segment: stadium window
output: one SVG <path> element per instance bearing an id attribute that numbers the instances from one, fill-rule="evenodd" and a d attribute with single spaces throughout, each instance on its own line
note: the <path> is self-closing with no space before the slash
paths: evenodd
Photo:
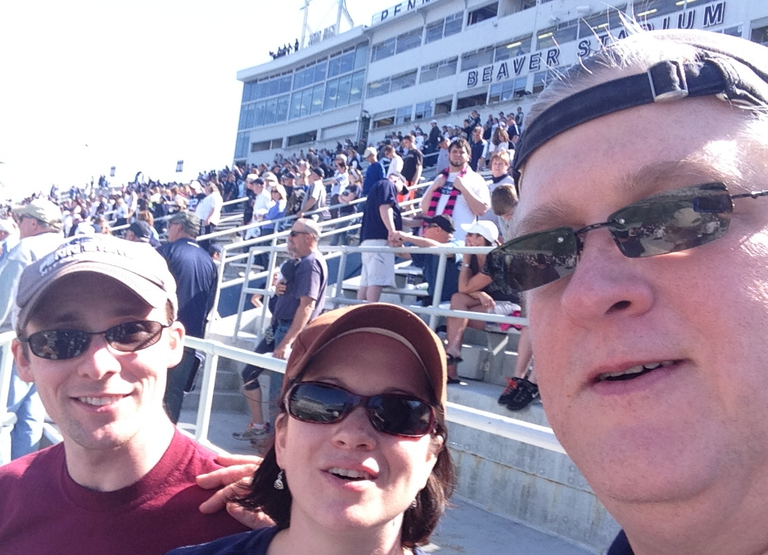
<path id="1" fill-rule="evenodd" d="M 362 99 L 362 93 L 364 85 L 364 71 L 359 71 L 351 75 L 351 82 L 349 96 L 349 104 L 361 101 Z"/>
<path id="2" fill-rule="evenodd" d="M 492 18 L 496 18 L 498 11 L 498 2 L 493 4 L 487 5 L 471 11 L 468 13 L 467 24 L 468 26 L 473 25 Z"/>
<path id="3" fill-rule="evenodd" d="M 383 79 L 382 79 L 368 83 L 366 97 L 371 98 L 379 96 L 386 94 L 390 91 L 390 78 L 388 77 Z"/>
<path id="4" fill-rule="evenodd" d="M 452 110 L 453 98 L 451 96 L 438 99 L 434 100 L 434 114 L 432 115 L 449 114 Z"/>
<path id="5" fill-rule="evenodd" d="M 431 23 L 426 26 L 425 40 L 425 44 L 426 44 L 442 39 L 443 35 L 444 19 Z"/>
<path id="6" fill-rule="evenodd" d="M 413 106 L 409 105 L 404 107 L 398 108 L 395 115 L 395 124 L 401 124 L 410 122 L 412 119 Z"/>
<path id="7" fill-rule="evenodd" d="M 524 36 L 516 38 L 495 47 L 494 60 L 498 62 L 524 55 L 530 52 L 532 39 L 532 35 L 529 34 Z"/>
<path id="8" fill-rule="evenodd" d="M 400 53 L 419 47 L 421 44 L 422 28 L 420 27 L 407 33 L 402 34 L 397 37 L 396 44 L 396 53 Z"/>
<path id="9" fill-rule="evenodd" d="M 374 129 L 386 127 L 394 125 L 395 119 L 395 111 L 382 112 L 384 113 L 374 114 L 372 122 L 372 126 Z"/>
<path id="10" fill-rule="evenodd" d="M 473 107 L 485 105 L 488 93 L 487 88 L 483 88 L 482 92 L 478 92 L 474 89 L 471 95 L 467 92 L 463 93 L 457 100 L 457 110 L 462 110 Z"/>
<path id="11" fill-rule="evenodd" d="M 399 90 L 411 87 L 415 85 L 416 83 L 417 70 L 412 70 L 412 71 L 395 76 L 391 77 L 391 86 L 390 90 L 393 91 Z"/>
<path id="12" fill-rule="evenodd" d="M 269 150 L 271 145 L 271 141 L 267 140 L 268 141 L 262 141 L 251 143 L 250 151 L 251 153 L 264 151 Z"/>
<path id="13" fill-rule="evenodd" d="M 378 61 L 394 55 L 395 52 L 396 38 L 394 37 L 373 46 L 372 49 L 372 62 Z"/>
<path id="14" fill-rule="evenodd" d="M 437 77 L 438 63 L 434 63 L 428 65 L 422 66 L 420 72 L 420 83 L 424 83 L 432 81 L 438 78 Z"/>
<path id="15" fill-rule="evenodd" d="M 415 108 L 414 117 L 415 120 L 420 120 L 430 118 L 433 116 L 433 102 L 431 101 L 416 104 Z"/>
<path id="16" fill-rule="evenodd" d="M 457 69 L 458 61 L 458 57 L 454 57 L 449 59 L 438 62 L 438 72 L 437 77 L 438 79 L 449 76 L 455 75 Z"/>
<path id="17" fill-rule="evenodd" d="M 463 10 L 462 12 L 458 12 L 450 16 L 446 17 L 444 31 L 443 36 L 445 37 L 453 35 L 458 33 L 462 31 L 463 14 Z"/>
<path id="18" fill-rule="evenodd" d="M 768 26 L 764 26 L 759 28 L 753 29 L 751 33 L 751 40 L 756 43 L 768 46 Z"/>
<path id="19" fill-rule="evenodd" d="M 484 48 L 462 54 L 461 67 L 461 71 L 465 71 L 471 69 L 484 66 L 492 63 L 495 49 L 494 46 L 489 46 Z"/>
<path id="20" fill-rule="evenodd" d="M 288 137 L 288 146 L 294 146 L 300 144 L 312 142 L 316 141 L 317 135 L 316 130 L 311 131 Z"/>

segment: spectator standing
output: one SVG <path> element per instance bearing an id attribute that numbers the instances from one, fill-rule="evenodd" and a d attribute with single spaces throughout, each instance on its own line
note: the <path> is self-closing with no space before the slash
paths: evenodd
<path id="1" fill-rule="evenodd" d="M 470 148 L 468 142 L 463 139 L 455 139 L 449 147 L 449 159 L 450 167 L 438 176 L 422 198 L 421 205 L 423 214 L 429 217 L 441 214 L 451 216 L 452 220 L 459 224 L 469 224 L 487 211 L 490 205 L 490 198 L 489 189 L 482 177 L 469 167 Z M 461 230 L 453 237 L 459 241 L 463 241 L 465 231 Z"/>
<path id="2" fill-rule="evenodd" d="M 438 175 L 450 167 L 449 158 L 449 146 L 450 142 L 447 136 L 440 136 L 438 143 L 438 152 L 436 166 L 436 172 Z"/>
<path id="3" fill-rule="evenodd" d="M 217 469 L 216 456 L 176 430 L 163 411 L 162 396 L 168 367 L 181 358 L 184 329 L 175 319 L 177 305 L 173 280 L 164 261 L 152 248 L 102 234 L 76 237 L 26 269 L 20 279 L 15 311 L 16 339 L 11 346 L 21 376 L 39 388 L 47 410 L 59 427 L 63 442 L 0 467 L 0 544 L 4 555 L 52 555 L 62 553 L 127 555 L 136 553 L 160 555 L 177 546 L 209 540 L 248 529 L 222 511 L 208 516 L 198 506 L 211 495 L 195 484 L 196 475 Z"/>
<path id="4" fill-rule="evenodd" d="M 491 157 L 496 153 L 502 151 L 510 151 L 510 146 L 509 137 L 506 128 L 502 126 L 498 126 L 494 132 L 491 140 L 486 142 L 485 150 L 477 166 L 482 170 L 486 170 L 486 163 L 490 163 Z"/>
<path id="5" fill-rule="evenodd" d="M 263 220 L 273 204 L 273 200 L 270 195 L 265 186 L 265 181 L 254 174 L 250 174 L 246 180 L 246 185 L 251 193 L 253 199 L 251 211 L 251 217 L 248 223 L 253 224 L 257 223 Z M 256 226 L 249 229 L 246 233 L 246 239 L 257 237 L 261 234 L 261 227 Z"/>
<path id="6" fill-rule="evenodd" d="M 385 173 L 383 165 L 378 160 L 378 154 L 375 148 L 371 146 L 366 149 L 364 153 L 364 157 L 369 164 L 367 168 L 363 184 L 363 196 L 367 197 L 372 187 L 381 180 L 385 178 Z"/>
<path id="7" fill-rule="evenodd" d="M 414 137 L 411 133 L 403 137 L 402 144 L 404 150 L 402 174 L 406 181 L 406 186 L 411 187 L 418 184 L 421 177 L 423 166 L 423 156 L 421 152 L 414 147 Z M 407 194 L 407 198 L 411 199 L 415 198 L 415 190 Z"/>
<path id="8" fill-rule="evenodd" d="M 339 197 L 342 191 L 346 189 L 349 183 L 349 178 L 346 154 L 338 154 L 334 161 L 335 171 L 330 191 L 331 196 L 330 205 L 334 206 L 339 204 Z M 339 213 L 337 208 L 330 210 L 331 218 L 336 219 Z"/>
<path id="9" fill-rule="evenodd" d="M 166 260 L 171 273 L 175 279 L 178 298 L 178 319 L 184 326 L 187 334 L 195 337 L 204 338 L 208 316 L 213 307 L 217 283 L 217 269 L 210 256 L 197 242 L 196 238 L 200 228 L 200 219 L 196 214 L 186 211 L 177 213 L 169 219 L 168 242 L 156 250 Z M 185 347 L 181 361 L 169 371 L 164 403 L 173 424 L 178 421 L 185 392 L 190 391 L 200 362 L 194 349 Z"/>
<path id="10" fill-rule="evenodd" d="M 403 166 L 404 162 L 402 157 L 398 155 L 395 148 L 391 145 L 386 145 L 383 150 L 385 157 L 390 160 L 387 170 L 386 177 L 388 177 L 394 173 L 401 173 Z"/>
<path id="11" fill-rule="evenodd" d="M 24 270 L 38 260 L 56 249 L 63 240 L 61 232 L 62 216 L 59 207 L 50 201 L 42 198 L 33 200 L 27 204 L 14 208 L 13 214 L 16 219 L 19 231 L 19 243 L 10 251 L 6 260 L 0 271 L 0 332 L 12 331 L 11 314 L 21 276 Z M 17 421 L 11 433 L 11 457 L 15 459 L 34 451 L 41 438 L 45 412 L 35 385 L 22 380 L 17 372 L 15 364 L 12 373 L 7 409 L 17 415 Z"/>
<path id="12" fill-rule="evenodd" d="M 362 188 L 359 182 L 359 173 L 353 169 L 349 172 L 350 178 L 349 183 L 339 196 L 339 201 L 342 205 L 339 210 L 339 215 L 343 217 L 355 214 L 358 210 L 357 205 L 351 203 L 362 196 Z M 352 232 L 348 231 L 347 232 L 334 234 L 330 245 L 337 245 L 340 243 L 347 245 L 349 237 Z M 354 221 L 345 221 L 338 224 L 336 228 L 346 227 L 352 224 Z"/>
<path id="13" fill-rule="evenodd" d="M 220 222 L 221 212 L 223 205 L 223 198 L 217 184 L 213 182 L 209 182 L 205 187 L 206 195 L 197 205 L 195 209 L 195 213 L 201 221 L 202 227 L 202 234 L 206 235 L 215 231 Z M 207 251 L 211 242 L 209 238 L 200 242 L 200 246 Z"/>
<path id="14" fill-rule="evenodd" d="M 436 152 L 439 144 L 440 130 L 438 123 L 436 119 L 432 119 L 430 123 L 431 128 L 430 129 L 428 138 L 427 142 L 428 148 L 428 153 Z"/>
<path id="15" fill-rule="evenodd" d="M 316 221 L 324 219 L 323 215 L 320 212 L 307 216 L 306 213 L 320 210 L 326 206 L 326 198 L 327 192 L 323 182 L 324 174 L 323 170 L 317 166 L 313 166 L 310 171 L 308 180 L 309 184 L 300 210 L 297 214 L 297 218 L 310 218 Z"/>
<path id="16" fill-rule="evenodd" d="M 511 211 L 503 223 L 499 221 L 499 217 L 493 207 L 493 192 L 499 187 L 503 185 L 514 186 L 514 181 L 509 174 L 510 162 L 510 158 L 508 152 L 504 150 L 500 150 L 493 153 L 490 160 L 491 170 L 491 182 L 489 188 L 491 195 L 491 209 L 478 218 L 481 220 L 487 220 L 492 222 L 502 231 L 502 235 L 509 232 L 509 227 L 511 223 Z M 516 204 L 516 194 L 515 196 L 515 206 Z"/>
<path id="17" fill-rule="evenodd" d="M 320 227 L 315 221 L 308 219 L 299 219 L 294 222 L 287 241 L 288 252 L 292 259 L 281 268 L 282 277 L 276 287 L 277 298 L 272 311 L 271 333 L 264 337 L 256 349 L 256 353 L 265 353 L 272 349 L 274 358 L 286 359 L 293 344 L 299 334 L 307 324 L 321 313 L 324 305 L 328 273 L 326 262 L 317 247 L 320 236 Z M 246 441 L 259 440 L 269 433 L 269 425 L 263 421 L 262 395 L 258 380 L 263 368 L 248 364 L 242 372 L 245 393 L 251 413 L 251 420 L 245 431 L 233 433 L 233 438 Z"/>
<path id="18" fill-rule="evenodd" d="M 384 247 L 397 238 L 397 231 L 402 230 L 403 223 L 397 196 L 405 187 L 404 177 L 398 173 L 393 173 L 386 179 L 380 180 L 370 191 L 364 207 L 360 233 L 360 247 Z M 370 252 L 363 252 L 360 286 L 357 295 L 358 299 L 376 303 L 380 298 L 382 288 L 394 285 L 394 253 Z"/>
<path id="19" fill-rule="evenodd" d="M 478 169 L 479 162 L 482 158 L 485 151 L 487 142 L 482 137 L 483 133 L 482 126 L 477 125 L 472 129 L 471 138 L 469 139 L 470 153 L 469 167 L 475 172 L 482 171 L 483 168 Z"/>
<path id="20" fill-rule="evenodd" d="M 518 128 L 520 133 L 522 133 L 524 124 L 525 116 L 521 106 L 517 106 L 517 111 L 515 115 L 515 122 Z"/>

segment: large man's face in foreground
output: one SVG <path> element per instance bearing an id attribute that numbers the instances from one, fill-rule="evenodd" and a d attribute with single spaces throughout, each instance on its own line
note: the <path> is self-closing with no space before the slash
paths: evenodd
<path id="1" fill-rule="evenodd" d="M 768 326 L 768 198 L 736 200 L 729 232 L 717 241 L 682 252 L 649 258 L 624 258 L 605 228 L 589 232 L 575 274 L 534 290 L 527 295 L 537 373 L 546 413 L 560 441 L 615 516 L 645 503 L 703 502 L 723 512 L 768 484 L 768 352 Z M 732 193 L 768 188 L 768 148 L 747 132 L 750 127 L 765 138 L 767 125 L 748 122 L 738 110 L 711 97 L 661 105 L 651 105 L 612 114 L 565 132 L 536 151 L 523 169 L 522 191 L 515 217 L 521 234 L 562 226 L 578 228 L 605 220 L 614 210 L 664 190 L 723 180 Z M 635 373 L 639 364 L 651 369 L 660 362 L 665 366 L 619 381 L 604 381 L 605 376 Z"/>

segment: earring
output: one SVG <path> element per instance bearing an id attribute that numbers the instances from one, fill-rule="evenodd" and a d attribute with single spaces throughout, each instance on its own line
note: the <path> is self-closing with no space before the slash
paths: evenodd
<path id="1" fill-rule="evenodd" d="M 283 490 L 285 487 L 283 479 L 284 475 L 284 473 L 282 469 L 281 468 L 273 484 L 274 489 L 279 490 Z"/>
<path id="2" fill-rule="evenodd" d="M 415 497 L 410 506 L 410 508 L 415 509 L 417 508 L 418 504 L 418 497 Z"/>

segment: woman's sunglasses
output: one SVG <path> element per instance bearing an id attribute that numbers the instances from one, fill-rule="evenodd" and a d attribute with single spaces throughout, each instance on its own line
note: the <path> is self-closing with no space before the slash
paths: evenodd
<path id="1" fill-rule="evenodd" d="M 487 259 L 494 282 L 506 290 L 527 291 L 547 284 L 574 273 L 583 245 L 583 237 L 587 232 L 606 227 L 622 254 L 630 258 L 646 257 L 682 251 L 711 242 L 724 236 L 728 229 L 733 208 L 733 200 L 743 198 L 755 198 L 768 195 L 768 190 L 732 195 L 723 183 L 707 183 L 660 193 L 622 208 L 611 214 L 605 222 L 590 225 L 577 230 L 567 227 L 555 228 L 518 237 L 490 252 Z"/>
<path id="2" fill-rule="evenodd" d="M 163 329 L 170 326 L 154 321 L 134 321 L 116 325 L 100 332 L 91 332 L 80 330 L 59 329 L 42 331 L 31 334 L 28 338 L 18 338 L 20 342 L 28 343 L 31 351 L 37 357 L 52 360 L 64 360 L 79 356 L 88 349 L 92 336 L 97 335 L 103 335 L 110 346 L 119 352 L 133 352 L 148 348 L 158 342 Z"/>
<path id="3" fill-rule="evenodd" d="M 415 397 L 399 394 L 382 394 L 371 396 L 356 395 L 341 387 L 323 382 L 300 382 L 291 387 L 286 398 L 286 405 L 288 412 L 293 418 L 305 422 L 321 424 L 329 424 L 339 422 L 351 413 L 358 405 L 364 408 L 371 424 L 377 431 L 390 435 L 406 437 L 421 437 L 432 432 L 435 426 L 435 410 L 431 405 Z"/>

